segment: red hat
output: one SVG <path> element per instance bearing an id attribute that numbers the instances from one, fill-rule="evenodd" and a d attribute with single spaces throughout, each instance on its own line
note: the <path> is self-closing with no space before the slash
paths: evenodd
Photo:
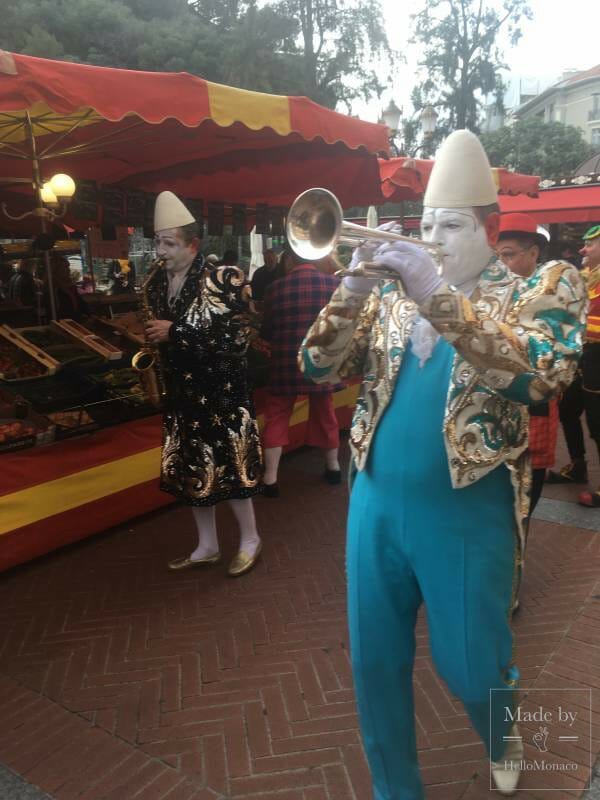
<path id="1" fill-rule="evenodd" d="M 500 215 L 499 235 L 497 240 L 507 239 L 520 234 L 526 234 L 535 239 L 536 243 L 540 248 L 544 248 L 549 241 L 543 235 L 538 232 L 537 223 L 530 215 L 523 213 L 506 213 Z"/>

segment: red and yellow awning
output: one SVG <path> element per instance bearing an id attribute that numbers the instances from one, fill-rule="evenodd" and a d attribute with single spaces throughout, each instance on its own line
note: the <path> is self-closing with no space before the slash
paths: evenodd
<path id="1" fill-rule="evenodd" d="M 600 186 L 597 182 L 590 185 L 560 187 L 556 188 L 542 189 L 537 197 L 509 197 L 501 198 L 502 211 L 511 213 L 522 212 L 530 215 L 540 223 L 585 223 L 590 224 L 600 221 Z"/>
<path id="2" fill-rule="evenodd" d="M 30 119 L 45 177 L 64 170 L 75 177 L 151 191 L 168 188 L 185 196 L 233 202 L 264 202 L 287 205 L 300 191 L 313 185 L 325 185 L 350 204 L 369 200 L 380 191 L 376 156 L 388 153 L 387 128 L 350 117 L 322 107 L 304 97 L 275 96 L 219 85 L 186 73 L 141 72 L 48 60 L 0 51 L 0 176 L 30 178 L 30 164 L 21 156 L 29 154 L 26 118 Z"/>

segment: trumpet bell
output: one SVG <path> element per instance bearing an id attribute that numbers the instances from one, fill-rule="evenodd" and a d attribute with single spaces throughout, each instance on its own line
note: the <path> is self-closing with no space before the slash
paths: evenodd
<path id="1" fill-rule="evenodd" d="M 324 188 L 316 188 L 305 191 L 296 198 L 289 212 L 286 225 L 287 238 L 291 247 L 299 257 L 310 261 L 322 259 L 331 253 L 340 237 L 343 221 L 343 212 L 340 204 L 334 194 Z"/>
<path id="2" fill-rule="evenodd" d="M 354 248 L 367 241 L 379 243 L 403 241 L 424 249 L 441 265 L 443 256 L 439 245 L 410 237 L 389 230 L 373 229 L 344 220 L 342 207 L 333 193 L 323 188 L 308 189 L 298 196 L 290 209 L 286 224 L 286 234 L 292 250 L 302 259 L 309 261 L 315 261 L 330 255 L 337 245 L 344 245 Z"/>

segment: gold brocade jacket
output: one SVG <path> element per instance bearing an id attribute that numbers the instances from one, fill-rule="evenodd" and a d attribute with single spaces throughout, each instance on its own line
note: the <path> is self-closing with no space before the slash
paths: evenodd
<path id="1" fill-rule="evenodd" d="M 448 388 L 443 433 L 452 485 L 456 490 L 471 484 L 504 463 L 509 468 L 515 493 L 515 514 L 523 543 L 522 519 L 527 515 L 530 480 L 527 454 L 529 418 L 527 406 L 544 402 L 570 384 L 574 377 L 581 350 L 586 317 L 586 291 L 576 268 L 563 261 L 551 261 L 542 266 L 529 279 L 519 279 L 497 261 L 484 271 L 470 299 L 444 283 L 419 307 L 405 295 L 397 281 L 382 280 L 367 297 L 352 292 L 342 283 L 309 330 L 299 352 L 299 367 L 314 381 L 334 383 L 361 374 L 363 381 L 353 420 L 350 439 L 355 468 L 364 469 L 375 430 L 389 402 L 416 316 L 420 313 L 456 349 Z"/>

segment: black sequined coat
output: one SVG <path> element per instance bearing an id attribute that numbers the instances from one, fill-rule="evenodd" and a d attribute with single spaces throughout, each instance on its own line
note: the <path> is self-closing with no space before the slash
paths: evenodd
<path id="1" fill-rule="evenodd" d="M 191 506 L 211 506 L 223 500 L 248 498 L 259 492 L 262 473 L 262 450 L 247 376 L 248 316 L 251 293 L 243 272 L 236 267 L 221 267 L 210 271 L 200 265 L 194 276 L 198 294 L 173 321 L 163 363 L 169 401 L 164 420 L 161 466 L 161 488 Z M 179 299 L 184 307 L 190 278 L 189 274 Z"/>

